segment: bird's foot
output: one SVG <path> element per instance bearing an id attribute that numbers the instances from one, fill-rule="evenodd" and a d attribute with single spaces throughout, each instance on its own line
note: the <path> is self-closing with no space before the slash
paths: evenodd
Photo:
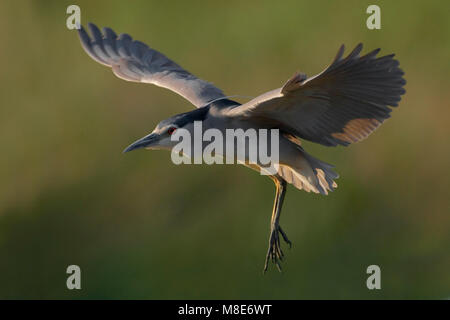
<path id="1" fill-rule="evenodd" d="M 266 256 L 264 268 L 263 272 L 265 273 L 268 268 L 269 260 L 271 260 L 277 267 L 280 272 L 282 272 L 282 269 L 280 263 L 283 260 L 284 254 L 281 248 L 280 233 L 284 241 L 288 244 L 291 249 L 292 243 L 288 238 L 286 234 L 278 224 L 273 226 L 272 225 L 269 241 L 269 247 Z"/>

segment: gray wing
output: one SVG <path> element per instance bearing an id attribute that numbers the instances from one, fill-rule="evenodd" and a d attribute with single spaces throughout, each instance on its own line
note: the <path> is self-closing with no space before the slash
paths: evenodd
<path id="1" fill-rule="evenodd" d="M 328 146 L 345 145 L 359 141 L 365 138 L 379 126 L 385 119 L 390 118 L 391 106 L 396 106 L 405 92 L 403 86 L 406 82 L 402 77 L 404 73 L 399 67 L 399 62 L 393 58 L 393 54 L 382 57 L 376 57 L 380 49 L 375 50 L 363 56 L 359 56 L 363 44 L 359 44 L 347 57 L 343 59 L 344 46 L 342 46 L 332 64 L 321 73 L 309 79 L 303 74 L 296 74 L 281 88 L 266 93 L 238 107 L 228 110 L 228 116 L 251 117 L 290 133 L 298 137 Z"/>
<path id="2" fill-rule="evenodd" d="M 125 80 L 129 81 L 149 83 L 174 91 L 188 100 L 197 107 L 201 107 L 214 100 L 219 99 L 224 97 L 223 92 L 212 84 L 198 78 L 191 74 L 159 52 L 150 48 L 145 44 L 139 41 L 133 41 L 132 37 L 127 34 L 122 34 L 118 37 L 112 29 L 108 28 L 103 28 L 103 35 L 95 24 L 89 23 L 88 26 L 92 35 L 92 39 L 82 26 L 78 31 L 81 43 L 88 55 L 96 61 L 104 65 L 111 67 L 115 75 Z"/>

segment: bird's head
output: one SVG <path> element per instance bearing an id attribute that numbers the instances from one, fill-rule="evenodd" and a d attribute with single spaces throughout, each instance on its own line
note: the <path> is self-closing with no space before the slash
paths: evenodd
<path id="1" fill-rule="evenodd" d="M 143 148 L 151 150 L 162 149 L 170 150 L 179 142 L 171 140 L 171 135 L 178 129 L 183 128 L 188 130 L 192 133 L 194 121 L 203 121 L 205 118 L 208 111 L 209 107 L 203 107 L 189 112 L 176 115 L 160 122 L 151 133 L 129 145 L 124 151 L 125 152 Z"/>

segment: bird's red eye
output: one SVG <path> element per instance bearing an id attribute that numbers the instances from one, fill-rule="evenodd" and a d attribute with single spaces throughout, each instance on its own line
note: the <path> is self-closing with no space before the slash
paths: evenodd
<path id="1" fill-rule="evenodd" d="M 168 134 L 171 135 L 175 132 L 176 128 L 174 127 L 170 127 L 168 130 Z"/>

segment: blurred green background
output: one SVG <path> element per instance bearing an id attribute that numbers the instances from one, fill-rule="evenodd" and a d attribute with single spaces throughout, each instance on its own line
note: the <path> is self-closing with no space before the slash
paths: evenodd
<path id="1" fill-rule="evenodd" d="M 0 141 L 2 148 L 0 164 L 0 298 L 78 298 L 213 299 L 420 298 L 450 298 L 450 223 L 449 176 L 450 26 L 448 1 L 305 1 L 255 2 L 143 1 L 1 1 L 0 6 L 1 65 L 0 86 Z M 215 83 L 229 95 L 255 96 L 282 85 L 296 70 L 312 75 L 321 71 L 334 57 L 340 44 L 345 43 L 348 49 L 363 41 L 366 51 L 381 46 L 383 54 L 396 53 L 405 72 L 407 94 L 384 126 L 362 143 L 347 147 L 328 148 L 305 142 L 305 148 L 316 157 L 336 165 L 339 188 L 327 198 L 289 188 L 281 221 L 295 247 L 288 251 L 283 275 L 274 269 L 262 276 L 274 191 L 273 182 L 242 166 L 175 166 L 170 160 L 170 154 L 164 151 L 121 153 L 124 147 L 152 130 L 161 119 L 192 109 L 187 101 L 165 89 L 120 80 L 107 68 L 96 63 L 82 51 L 76 33 L 66 28 L 66 6 L 78 3 L 83 25 L 90 21 L 102 26 L 111 26 L 117 33 L 125 32 L 159 50 L 199 76 Z M 72 263 L 82 267 L 82 290 L 66 290 L 66 267 Z M 382 30 L 366 29 L 366 6 L 375 3 L 381 7 Z M 366 267 L 372 264 L 380 265 L 382 289 L 371 291 L 366 288 Z"/>

